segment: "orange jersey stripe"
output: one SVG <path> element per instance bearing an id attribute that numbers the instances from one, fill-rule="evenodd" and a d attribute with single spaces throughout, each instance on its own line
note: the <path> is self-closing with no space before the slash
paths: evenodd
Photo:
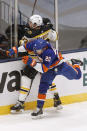
<path id="1" fill-rule="evenodd" d="M 32 63 L 29 65 L 33 67 L 36 65 L 36 60 L 34 59 L 32 59 Z"/>
<path id="2" fill-rule="evenodd" d="M 50 66 L 50 68 L 52 68 L 56 66 L 57 66 L 60 61 L 56 61 L 55 63 Z"/>
<path id="3" fill-rule="evenodd" d="M 62 60 L 63 58 L 61 52 L 58 53 L 59 57 L 59 60 Z"/>
<path id="4" fill-rule="evenodd" d="M 57 66 L 60 61 L 57 61 L 48 68 L 43 64 L 42 67 L 43 65 L 43 71 L 45 72 L 49 71 L 47 70 L 50 69 L 56 66 Z"/>
<path id="5" fill-rule="evenodd" d="M 44 94 L 40 94 L 39 92 L 38 97 L 38 99 L 40 99 L 44 100 L 46 97 L 46 95 Z"/>
<path id="6" fill-rule="evenodd" d="M 78 65 L 73 65 L 68 62 L 65 62 L 69 65 L 78 73 L 78 71 L 74 68 L 79 68 L 80 70 L 80 66 Z"/>
<path id="7" fill-rule="evenodd" d="M 46 72 L 48 71 L 48 69 L 43 63 L 42 68 L 43 66 L 43 71 Z"/>
<path id="8" fill-rule="evenodd" d="M 80 70 L 80 66 L 78 65 L 73 65 L 73 68 L 79 68 Z"/>

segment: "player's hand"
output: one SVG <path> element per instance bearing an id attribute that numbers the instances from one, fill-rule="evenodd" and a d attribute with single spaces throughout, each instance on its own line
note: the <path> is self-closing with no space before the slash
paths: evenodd
<path id="1" fill-rule="evenodd" d="M 8 57 L 10 52 L 8 50 L 7 52 L 6 50 L 6 54 Z"/>
<path id="2" fill-rule="evenodd" d="M 31 58 L 32 57 L 27 56 L 23 56 L 22 59 L 23 63 L 31 66 L 32 67 L 34 67 L 36 64 L 36 60 Z"/>
<path id="3" fill-rule="evenodd" d="M 20 47 L 22 45 L 24 45 L 24 40 L 20 40 L 19 43 Z"/>

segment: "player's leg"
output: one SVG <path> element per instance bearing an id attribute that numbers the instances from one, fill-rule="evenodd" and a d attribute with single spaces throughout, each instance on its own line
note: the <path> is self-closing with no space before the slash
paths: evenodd
<path id="1" fill-rule="evenodd" d="M 32 115 L 32 118 L 39 118 L 43 116 L 43 107 L 46 97 L 46 93 L 49 87 L 49 84 L 45 82 L 43 83 L 41 82 L 39 87 L 38 98 L 37 102 L 37 106 L 36 111 L 35 109 L 31 115 Z M 48 88 L 47 89 L 47 87 L 48 87 Z"/>
<path id="2" fill-rule="evenodd" d="M 58 92 L 55 84 L 53 83 L 52 85 L 52 80 L 49 84 L 49 89 L 51 94 L 53 95 L 54 107 L 57 107 L 57 109 L 62 109 L 61 102 L 61 100 L 60 100 Z M 41 64 L 39 64 L 41 63 L 37 64 L 34 68 L 40 72 L 41 72 L 42 68 Z"/>
<path id="3" fill-rule="evenodd" d="M 55 78 L 55 74 L 53 70 L 51 70 L 46 73 L 42 74 L 40 83 L 39 88 L 38 96 L 37 105 L 37 109 L 31 114 L 33 118 L 36 118 L 44 116 L 43 115 L 43 108 L 46 97 L 47 90 L 49 89 L 49 85 L 50 81 L 51 81 Z"/>
<path id="4" fill-rule="evenodd" d="M 23 111 L 24 107 L 24 103 L 28 94 L 29 94 L 30 89 L 32 82 L 35 77 L 37 73 L 38 72 L 34 69 L 28 66 L 26 66 L 23 71 L 22 74 L 21 79 L 21 83 L 20 87 L 19 96 L 18 100 L 15 105 L 11 107 L 11 113 L 20 112 L 18 111 Z"/>
<path id="5" fill-rule="evenodd" d="M 47 91 L 51 91 L 50 92 L 53 96 L 54 107 L 58 110 L 62 109 L 63 108 L 61 104 L 62 104 L 61 100 L 59 96 L 59 94 L 56 87 L 55 83 L 53 83 L 49 86 L 49 90 Z"/>
<path id="6" fill-rule="evenodd" d="M 73 64 L 73 66 L 65 62 L 64 61 L 62 68 L 61 74 L 63 75 L 70 80 L 75 79 L 80 79 L 81 77 L 81 73 L 80 66 L 75 64 L 74 66 Z"/>

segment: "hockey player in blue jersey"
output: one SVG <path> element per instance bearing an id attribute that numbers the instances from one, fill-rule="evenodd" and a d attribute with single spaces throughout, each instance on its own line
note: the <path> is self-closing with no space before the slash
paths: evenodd
<path id="1" fill-rule="evenodd" d="M 56 76 L 57 75 L 62 75 L 66 77 L 71 80 L 74 79 L 80 79 L 81 75 L 81 71 L 80 70 L 79 65 L 75 65 L 76 61 L 73 61 L 73 66 L 65 62 L 64 58 L 62 57 L 61 53 L 56 54 L 58 53 L 57 52 L 53 50 L 53 49 L 50 44 L 50 42 L 49 44 L 46 40 L 40 39 L 39 39 L 29 42 L 23 46 L 19 48 L 10 49 L 9 51 L 9 55 L 11 56 L 15 53 L 13 52 L 17 53 L 20 50 L 26 50 L 33 51 L 36 55 L 38 59 L 41 62 L 39 63 L 34 59 L 33 59 L 29 56 L 24 56 L 22 60 L 23 60 L 24 63 L 28 66 L 32 67 L 39 72 L 43 73 L 42 74 L 41 80 L 40 83 L 38 97 L 37 104 L 37 108 L 36 112 L 34 112 L 33 111 L 32 116 L 36 116 L 44 114 L 43 113 L 42 109 L 43 107 L 46 96 L 46 93 L 49 88 L 49 87 L 52 83 L 52 82 Z M 82 64 L 79 60 L 78 64 Z"/>
<path id="2" fill-rule="evenodd" d="M 36 61 L 30 57 L 28 56 L 24 56 L 23 58 L 23 62 L 28 65 L 33 67 L 41 72 L 42 72 L 42 74 L 40 82 L 38 94 L 37 107 L 36 111 L 31 114 L 33 117 L 37 117 L 43 115 L 43 108 L 46 96 L 47 90 L 49 89 L 49 85 L 53 82 L 54 78 L 58 75 L 62 75 L 66 77 L 67 79 L 71 80 L 75 79 L 77 80 L 81 78 L 81 71 L 79 65 L 75 64 L 73 66 L 66 62 L 65 61 L 61 54 L 54 51 L 51 46 L 48 42 L 42 39 L 38 39 L 32 42 L 32 44 L 27 44 L 27 47 L 25 48 L 32 50 L 37 54 L 38 58 L 42 63 L 36 63 Z"/>

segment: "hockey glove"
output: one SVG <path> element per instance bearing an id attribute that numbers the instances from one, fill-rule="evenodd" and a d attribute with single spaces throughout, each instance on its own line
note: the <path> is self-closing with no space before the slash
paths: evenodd
<path id="1" fill-rule="evenodd" d="M 18 51 L 17 47 L 13 47 L 13 48 L 8 50 L 9 53 L 8 54 L 9 56 L 13 56 L 13 55 L 18 53 Z"/>
<path id="2" fill-rule="evenodd" d="M 32 67 L 34 67 L 36 64 L 36 60 L 31 58 L 32 57 L 27 56 L 23 56 L 22 59 L 23 63 L 31 66 Z"/>

